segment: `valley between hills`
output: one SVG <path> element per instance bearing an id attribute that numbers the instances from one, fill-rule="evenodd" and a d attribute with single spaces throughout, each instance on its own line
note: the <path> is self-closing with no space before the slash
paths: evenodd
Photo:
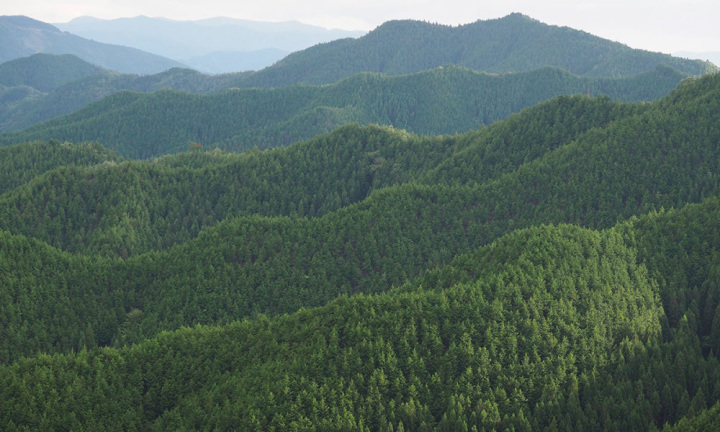
<path id="1" fill-rule="evenodd" d="M 720 77 L 716 65 L 637 50 L 578 31 L 546 25 L 518 13 L 456 28 L 414 21 L 388 22 L 365 35 L 320 44 L 298 51 L 261 71 L 211 75 L 178 67 L 145 75 L 114 71 L 71 53 L 28 53 L 0 64 L 0 417 L 5 430 L 112 430 L 583 431 L 618 430 L 679 432 L 716 430 L 720 425 Z"/>

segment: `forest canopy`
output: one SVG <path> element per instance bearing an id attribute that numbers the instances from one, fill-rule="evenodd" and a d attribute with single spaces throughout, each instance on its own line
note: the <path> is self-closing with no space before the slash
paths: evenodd
<path id="1" fill-rule="evenodd" d="M 560 96 L 468 133 L 427 137 L 385 126 L 353 124 L 284 148 L 228 153 L 197 142 L 180 153 L 147 160 L 129 160 L 98 144 L 43 139 L 0 149 L 4 177 L 0 187 L 0 417 L 9 430 L 355 430 L 360 431 L 449 430 L 706 430 L 717 427 L 720 373 L 720 74 L 688 79 L 666 97 L 651 103 L 623 103 L 607 97 Z M 128 92 L 128 103 L 143 97 Z"/>

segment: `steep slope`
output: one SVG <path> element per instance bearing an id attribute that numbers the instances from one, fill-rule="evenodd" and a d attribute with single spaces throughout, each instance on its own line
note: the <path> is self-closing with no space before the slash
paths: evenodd
<path id="1" fill-rule="evenodd" d="M 403 134 L 375 127 L 347 127 L 322 138 L 286 149 L 263 153 L 253 152 L 237 155 L 197 151 L 149 162 L 129 162 L 84 168 L 65 166 L 49 172 L 26 185 L 2 196 L 2 226 L 15 232 L 34 236 L 71 251 L 126 256 L 170 246 L 196 236 L 201 229 L 229 217 L 257 214 L 268 216 L 284 215 L 319 216 L 365 198 L 373 186 L 373 164 L 388 148 L 397 151 L 399 160 L 420 147 L 401 144 L 409 138 Z M 436 141 L 428 139 L 424 145 L 428 157 L 436 153 L 436 160 L 448 155 L 448 147 L 431 148 Z"/>
<path id="2" fill-rule="evenodd" d="M 717 356 L 703 357 L 691 307 L 677 325 L 660 331 L 664 315 L 657 296 L 657 284 L 643 263 L 665 256 L 662 250 L 635 251 L 636 238 L 653 238 L 654 242 L 672 244 L 679 235 L 689 240 L 675 250 L 692 254 L 694 245 L 702 243 L 708 270 L 720 246 L 720 202 L 715 198 L 679 211 L 648 215 L 610 231 L 594 232 L 570 226 L 532 228 L 512 233 L 384 295 L 340 298 L 325 306 L 271 319 L 262 317 L 222 327 L 196 327 L 162 335 L 126 349 L 88 349 L 69 356 L 38 356 L 0 367 L 3 418 L 16 427 L 53 428 L 57 425 L 127 429 L 139 425 L 161 429 L 215 427 L 307 430 L 318 427 L 381 430 L 392 428 L 454 430 L 466 427 L 540 429 L 554 425 L 563 430 L 646 430 L 699 413 L 697 420 L 680 422 L 677 430 L 694 430 L 704 424 L 713 424 L 714 409 L 703 415 L 706 398 L 713 404 L 720 381 Z M 10 238 L 0 250 L 6 251 L 29 240 Z M 131 309 L 125 332 L 144 312 Z M 696 264 L 681 260 L 675 270 L 691 272 Z M 68 268 L 81 268 L 79 257 L 64 257 Z M 703 285 L 716 287 L 712 273 Z M 118 293 L 115 286 L 100 293 Z"/>
<path id="3" fill-rule="evenodd" d="M 152 54 L 137 49 L 105 44 L 86 39 L 64 32 L 51 25 L 23 16 L 0 16 L 0 63 L 38 53 L 59 54 L 72 54 L 90 63 L 104 68 L 126 73 L 135 73 L 142 74 L 157 73 L 175 67 L 181 67 L 181 63 Z"/>
<path id="4" fill-rule="evenodd" d="M 615 229 L 598 233 L 569 226 L 536 228 L 515 232 L 471 253 L 456 257 L 449 266 L 430 272 L 399 289 L 379 296 L 340 298 L 326 306 L 271 319 L 265 317 L 221 327 L 201 327 L 169 333 L 126 349 L 92 349 L 68 356 L 39 356 L 2 367 L 0 390 L 5 401 L 24 401 L 5 404 L 3 416 L 18 426 L 51 428 L 60 423 L 125 429 L 149 422 L 157 429 L 210 427 L 304 429 L 319 427 L 382 430 L 389 427 L 455 429 L 474 426 L 539 430 L 554 424 L 560 429 L 608 430 L 644 430 L 699 413 L 720 386 L 717 356 L 703 357 L 691 306 L 678 324 L 659 332 L 664 316 L 657 295 L 657 284 L 643 264 L 666 255 L 664 251 L 650 248 L 636 253 L 637 237 L 671 245 L 679 235 L 689 240 L 676 249 L 682 255 L 702 243 L 708 270 L 720 246 L 718 225 L 720 204 L 716 198 L 675 212 L 649 215 Z M 674 270 L 692 272 L 695 262 L 681 261 Z M 682 421 L 678 427 L 713 421 L 705 414 L 694 422 Z M 712 287 L 715 276 L 706 272 L 699 282 Z M 135 308 L 128 314 L 130 323 L 142 317 L 143 312 Z"/>
<path id="5" fill-rule="evenodd" d="M 514 229 L 549 222 L 570 222 L 592 227 L 609 227 L 619 220 L 663 206 L 680 206 L 720 192 L 716 177 L 707 175 L 717 169 L 717 117 L 716 77 L 691 86 L 695 90 L 704 89 L 707 99 L 686 99 L 687 105 L 667 105 L 668 118 L 653 109 L 614 123 L 605 131 L 592 129 L 571 143 L 480 186 L 420 186 L 412 184 L 380 190 L 362 202 L 313 220 L 251 218 L 226 221 L 172 252 L 186 257 L 172 262 L 158 258 L 167 280 L 146 281 L 141 284 L 155 287 L 151 292 L 160 302 L 167 301 L 162 320 L 177 320 L 171 312 L 189 305 L 197 322 L 209 322 L 229 316 L 257 311 L 289 311 L 306 304 L 321 304 L 335 293 L 378 292 L 428 268 L 448 262 L 448 258 L 489 242 Z M 243 287 L 243 295 L 231 302 L 221 287 L 232 286 L 227 281 L 233 281 Z M 179 287 L 199 277 L 203 282 L 180 294 Z M 674 135 L 647 120 L 656 116 L 667 127 L 675 130 Z M 213 307 L 204 307 L 199 293 L 205 291 L 213 300 Z M 181 295 L 174 300 L 160 294 L 169 290 Z M 674 95 L 679 98 L 693 92 L 688 89 Z M 669 136 L 666 141 L 656 139 L 658 134 Z"/>
<path id="6" fill-rule="evenodd" d="M 611 80 L 577 77 L 553 68 L 514 74 L 491 75 L 456 67 L 445 67 L 410 75 L 390 77 L 375 74 L 361 74 L 330 86 L 299 86 L 270 90 L 253 89 L 233 90 L 219 94 L 202 96 L 173 92 L 146 94 L 118 93 L 72 114 L 0 138 L 0 142 L 7 144 L 35 140 L 59 139 L 77 142 L 96 141 L 130 158 L 147 158 L 185 150 L 190 142 L 202 142 L 205 146 L 237 151 L 255 147 L 262 148 L 284 146 L 327 132 L 341 125 L 355 122 L 384 124 L 421 134 L 465 133 L 504 118 L 515 112 L 561 94 L 608 94 L 614 99 L 632 101 L 657 99 L 669 93 L 685 76 L 670 68 L 660 67 L 651 72 L 631 78 Z M 185 89 L 199 77 L 189 76 L 187 81 L 177 80 Z"/>
<path id="7" fill-rule="evenodd" d="M 625 77 L 652 70 L 659 64 L 666 64 L 691 75 L 697 75 L 718 70 L 716 66 L 705 62 L 675 58 L 668 55 L 632 49 L 622 44 L 605 40 L 577 30 L 547 25 L 520 14 L 512 14 L 500 19 L 481 21 L 457 27 L 453 27 L 414 21 L 389 21 L 359 39 L 346 39 L 319 45 L 292 54 L 276 64 L 248 78 L 245 85 L 278 87 L 300 82 L 311 84 L 332 83 L 359 72 L 369 71 L 390 74 L 405 74 L 450 64 L 461 65 L 475 70 L 498 73 L 527 71 L 548 66 L 561 68 L 577 75 L 596 77 Z"/>
<path id="8" fill-rule="evenodd" d="M 608 227 L 618 220 L 664 206 L 669 207 L 697 201 L 718 189 L 717 177 L 707 174 L 717 170 L 718 150 L 717 105 L 715 84 L 720 76 L 711 76 L 685 85 L 664 100 L 643 107 L 625 106 L 604 99 L 562 98 L 465 137 L 420 140 L 371 128 L 350 127 L 308 144 L 262 154 L 245 154 L 224 168 L 195 171 L 168 169 L 161 164 L 131 163 L 105 170 L 63 169 L 2 197 L 3 228 L 39 238 L 67 250 L 129 255 L 188 240 L 203 228 L 229 217 L 253 214 L 319 216 L 364 198 L 368 193 L 381 187 L 414 180 L 430 186 L 384 192 L 376 198 L 418 190 L 418 204 L 446 192 L 468 194 L 451 206 L 464 208 L 451 217 L 484 222 L 484 227 L 468 238 L 485 242 L 517 226 L 542 222 L 569 222 Z M 78 230 L 68 230 L 66 220 L 94 228 L 77 238 Z M 436 189 L 438 182 L 453 186 L 445 191 Z M 171 207 L 186 202 L 180 210 Z M 132 194 L 143 193 L 140 201 Z M 72 201 L 65 199 L 71 189 Z M 36 218 L 45 221 L 39 227 Z"/>

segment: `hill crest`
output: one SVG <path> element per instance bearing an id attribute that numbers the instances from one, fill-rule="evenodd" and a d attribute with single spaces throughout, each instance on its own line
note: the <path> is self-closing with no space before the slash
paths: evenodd
<path id="1" fill-rule="evenodd" d="M 344 39 L 315 46 L 292 54 L 275 64 L 249 77 L 243 85 L 267 87 L 284 86 L 293 83 L 321 84 L 330 83 L 359 72 L 376 72 L 393 75 L 410 73 L 449 64 L 455 64 L 476 70 L 495 73 L 527 71 L 548 66 L 558 67 L 577 75 L 599 78 L 626 77 L 649 71 L 664 63 L 690 75 L 698 75 L 719 70 L 716 66 L 706 62 L 676 58 L 669 55 L 639 50 L 571 28 L 548 25 L 524 15 L 516 13 L 499 19 L 481 20 L 456 27 L 413 20 L 399 20 L 386 22 L 359 39 Z"/>

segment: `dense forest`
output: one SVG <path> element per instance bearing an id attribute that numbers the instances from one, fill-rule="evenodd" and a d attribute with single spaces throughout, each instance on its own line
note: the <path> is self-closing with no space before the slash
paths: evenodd
<path id="1" fill-rule="evenodd" d="M 0 18 L 9 28 L 18 27 L 15 32 L 4 35 L 9 42 L 0 47 L 0 58 L 14 59 L 0 65 L 0 132 L 17 131 L 69 114 L 95 102 L 100 102 L 78 116 L 64 117 L 32 131 L 0 139 L 4 144 L 35 140 L 99 141 L 107 147 L 115 147 L 127 157 L 143 158 L 181 151 L 193 140 L 232 151 L 288 145 L 320 134 L 346 123 L 378 123 L 423 134 L 465 133 L 559 94 L 605 94 L 622 101 L 650 101 L 664 96 L 685 77 L 718 71 L 714 64 L 634 49 L 572 29 L 547 25 L 517 13 L 506 17 L 454 27 L 415 21 L 389 21 L 361 38 L 337 40 L 299 51 L 260 71 L 209 75 L 177 67 L 152 75 L 123 74 L 97 67 L 72 55 L 37 54 L 17 59 L 26 49 L 27 32 L 37 35 L 33 42 L 57 44 L 46 52 L 62 52 L 62 46 L 72 35 L 60 33 L 55 27 L 23 17 Z M 264 90 L 200 99 L 185 94 L 170 96 L 165 92 L 146 96 L 135 95 L 147 105 L 164 105 L 151 112 L 135 105 L 126 111 L 127 93 L 102 100 L 121 91 L 150 92 L 169 90 L 193 94 L 220 93 L 239 88 Z M 123 61 L 129 58 L 101 45 L 91 46 L 81 47 L 92 52 L 90 58 L 69 47 L 66 51 L 109 68 L 104 60 Z M 341 83 L 338 87 L 306 89 L 299 105 L 295 101 L 297 90 L 278 91 L 298 84 L 319 85 Z M 147 141 L 158 142 L 163 153 L 137 150 Z M 108 127 L 106 116 L 120 116 L 122 128 Z M 397 80 L 383 80 L 380 76 L 422 74 Z M 243 99 L 235 109 L 227 110 L 227 99 Z M 451 66 L 455 71 L 431 74 L 426 71 Z M 458 67 L 483 72 L 482 77 L 459 71 Z M 120 70 L 153 63 L 135 61 Z M 173 103 L 185 108 L 174 114 Z M 242 128 L 229 126 L 227 117 Z M 280 98 L 286 106 L 272 105 Z"/>
<path id="2" fill-rule="evenodd" d="M 561 96 L 465 134 L 422 136 L 389 127 L 351 124 L 289 147 L 229 153 L 194 142 L 181 153 L 148 160 L 127 160 L 107 147 L 48 139 L 0 148 L 4 176 L 0 192 L 0 418 L 9 430 L 515 430 L 715 430 L 719 424 L 720 376 L 720 74 L 687 79 L 666 97 L 651 103 L 624 103 L 605 97 Z M 299 98 L 313 87 L 293 87 Z M 444 68 L 463 76 L 464 68 Z M 128 103 L 143 96 L 127 93 Z"/>
<path id="3" fill-rule="evenodd" d="M 296 83 L 317 84 L 333 83 L 360 72 L 375 72 L 392 75 L 412 73 L 449 64 L 453 64 L 491 73 L 525 72 L 549 66 L 560 68 L 576 75 L 599 78 L 629 77 L 652 70 L 659 65 L 667 65 L 690 75 L 697 75 L 718 71 L 713 63 L 677 58 L 664 54 L 632 49 L 625 45 L 565 27 L 550 26 L 516 12 L 503 18 L 476 22 L 456 27 L 409 20 L 387 22 L 359 39 L 345 39 L 318 45 L 291 54 L 279 62 L 245 78 L 240 85 L 258 87 L 279 87 Z"/>
<path id="4" fill-rule="evenodd" d="M 27 86 L 42 92 L 51 91 L 67 83 L 90 76 L 101 74 L 107 71 L 99 67 L 83 61 L 75 56 L 65 55 L 36 54 L 31 56 L 0 63 L 0 87 Z"/>
<path id="5" fill-rule="evenodd" d="M 652 71 L 628 78 L 602 79 L 575 76 L 556 68 L 545 68 L 523 73 L 489 74 L 455 66 L 448 66 L 413 74 L 394 77 L 367 73 L 356 75 L 333 85 L 321 86 L 293 86 L 276 89 L 237 89 L 206 95 L 167 90 L 149 93 L 124 91 L 115 93 L 78 111 L 18 132 L 0 135 L 0 144 L 12 144 L 25 141 L 55 139 L 74 142 L 93 141 L 114 149 L 123 156 L 136 159 L 155 157 L 187 150 L 190 143 L 201 143 L 206 147 L 233 151 L 284 146 L 328 132 L 342 125 L 355 123 L 387 125 L 424 135 L 465 133 L 505 118 L 512 114 L 559 95 L 606 95 L 615 100 L 630 101 L 652 101 L 667 95 L 687 76 L 667 66 L 660 66 Z M 165 79 L 133 78 L 141 91 L 164 85 L 187 87 L 199 77 L 189 71 L 176 70 L 173 74 L 168 73 Z M 63 106 L 51 97 L 52 107 Z"/>
<path id="6" fill-rule="evenodd" d="M 241 73 L 210 76 L 188 69 L 174 68 L 164 72 L 150 75 L 120 74 L 114 71 L 99 68 L 72 55 L 37 54 L 0 64 L 0 131 L 20 130 L 34 124 L 67 114 L 120 91 L 151 92 L 162 90 L 174 90 L 197 94 L 216 92 L 229 89 L 239 79 L 246 74 Z"/>

